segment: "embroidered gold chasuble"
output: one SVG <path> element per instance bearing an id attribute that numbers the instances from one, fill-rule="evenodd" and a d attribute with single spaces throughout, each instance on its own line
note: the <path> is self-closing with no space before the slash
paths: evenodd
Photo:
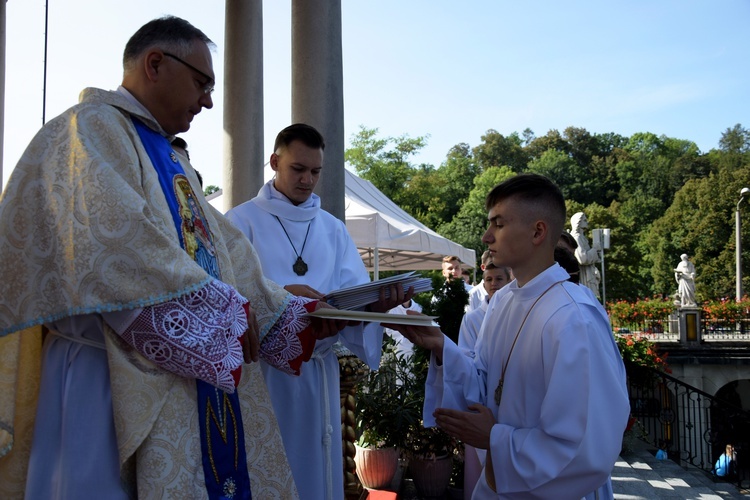
<path id="1" fill-rule="evenodd" d="M 23 486 L 37 387 L 24 387 L 19 381 L 39 380 L 39 337 L 21 330 L 69 316 L 138 308 L 174 299 L 205 286 L 212 278 L 182 249 L 157 177 L 132 123 L 131 114 L 158 132 L 161 128 L 120 94 L 96 89 L 83 90 L 80 103 L 48 123 L 35 137 L 18 163 L 0 200 L 0 292 L 3 302 L 0 312 L 0 375 L 18 375 L 2 381 L 0 389 L 0 498 L 18 497 Z M 205 498 L 194 381 L 162 370 L 129 347 L 112 330 L 104 326 L 121 472 L 128 489 L 140 498 Z M 248 466 L 254 498 L 298 498 L 260 367 L 253 363 L 244 365 L 240 391 Z M 290 296 L 279 286 L 264 278 L 254 250 L 243 235 L 199 195 L 199 201 L 212 232 L 223 280 L 249 299 L 264 336 L 283 311 Z M 202 191 L 193 169 L 185 165 L 185 171 L 196 194 Z M 25 414 L 25 427 L 14 427 L 13 418 Z"/>

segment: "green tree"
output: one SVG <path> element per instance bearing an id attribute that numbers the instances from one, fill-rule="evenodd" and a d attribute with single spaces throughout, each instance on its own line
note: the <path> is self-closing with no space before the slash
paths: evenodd
<path id="1" fill-rule="evenodd" d="M 721 150 L 728 153 L 746 153 L 750 151 L 750 131 L 742 127 L 742 125 L 738 123 L 733 127 L 726 129 L 719 141 L 719 145 Z"/>
<path id="2" fill-rule="evenodd" d="M 494 186 L 516 174 L 511 169 L 507 167 L 492 167 L 486 170 L 474 180 L 474 186 L 465 202 L 455 217 L 449 222 L 444 224 L 437 229 L 440 234 L 465 247 L 474 249 L 479 260 L 486 247 L 481 240 L 483 235 L 487 228 L 487 211 L 485 207 L 486 196 Z M 480 265 L 479 261 L 475 265 Z"/>
<path id="3" fill-rule="evenodd" d="M 482 170 L 494 167 L 508 166 L 515 172 L 519 173 L 526 170 L 529 159 L 528 155 L 522 146 L 523 141 L 515 132 L 506 137 L 495 130 L 490 129 L 481 137 L 482 143 L 474 148 L 473 153 L 476 161 Z"/>
<path id="4" fill-rule="evenodd" d="M 213 185 L 208 185 L 204 190 L 204 196 L 208 196 L 220 190 L 219 186 Z"/>
<path id="5" fill-rule="evenodd" d="M 382 192 L 397 204 L 401 204 L 401 195 L 404 188 L 411 180 L 415 172 L 408 160 L 426 145 L 427 136 L 413 138 L 403 135 L 397 138 L 377 138 L 378 129 L 369 129 L 360 125 L 360 131 L 351 138 L 351 147 L 345 151 L 345 161 L 351 165 L 359 176 L 371 182 Z"/>
<path id="6" fill-rule="evenodd" d="M 474 179 L 481 173 L 481 169 L 475 162 L 469 145 L 464 142 L 451 148 L 444 163 L 435 172 L 435 177 L 430 180 L 440 187 L 438 195 L 441 200 L 443 208 L 441 211 L 431 210 L 434 227 L 451 220 L 456 216 L 469 195 L 474 186 Z M 410 191 L 412 186 L 409 186 Z"/>
<path id="7" fill-rule="evenodd" d="M 565 198 L 580 201 L 580 197 L 576 196 L 578 189 L 581 185 L 579 181 L 583 177 L 583 173 L 572 157 L 565 152 L 553 149 L 546 151 L 538 158 L 531 161 L 528 166 L 529 171 L 543 175 L 549 178 L 559 186 Z"/>
<path id="8" fill-rule="evenodd" d="M 649 259 L 652 264 L 651 275 L 657 293 L 672 294 L 677 289 L 672 272 L 682 253 L 687 253 L 697 267 L 696 292 L 699 301 L 734 296 L 735 274 L 734 268 L 735 256 L 734 212 L 740 191 L 750 177 L 750 164 L 738 170 L 724 169 L 707 177 L 689 181 L 675 196 L 674 201 L 662 216 L 653 223 L 647 236 L 647 244 L 651 251 Z M 743 268 L 746 261 L 748 253 L 743 251 Z M 743 243 L 750 240 L 743 230 Z"/>
<path id="9" fill-rule="evenodd" d="M 524 148 L 530 160 L 537 159 L 541 157 L 546 151 L 552 150 L 567 153 L 568 151 L 568 145 L 558 130 L 552 129 L 543 136 L 533 138 Z"/>

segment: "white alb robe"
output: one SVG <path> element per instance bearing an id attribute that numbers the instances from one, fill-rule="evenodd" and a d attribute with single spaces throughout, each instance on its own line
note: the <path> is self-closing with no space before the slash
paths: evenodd
<path id="1" fill-rule="evenodd" d="M 474 356 L 476 342 L 484 319 L 488 308 L 489 297 L 485 294 L 485 298 L 478 304 L 477 308 L 464 314 L 460 327 L 458 342 L 458 347 L 462 349 L 472 357 Z"/>
<path id="2" fill-rule="evenodd" d="M 490 298 L 485 289 L 484 299 L 479 302 L 475 309 L 469 311 L 463 316 L 459 332 L 458 347 L 468 354 L 472 359 L 475 355 L 475 345 L 484 319 L 487 311 Z M 484 464 L 486 451 L 464 444 L 464 498 L 470 498 L 474 488 L 481 474 Z M 469 306 L 471 306 L 471 293 Z M 484 290 L 483 283 L 481 288 Z"/>
<path id="3" fill-rule="evenodd" d="M 472 498 L 571 498 L 612 498 L 610 474 L 621 447 L 621 441 L 629 413 L 629 406 L 624 367 L 609 324 L 596 302 L 577 285 L 567 282 L 568 274 L 555 263 L 520 289 L 515 281 L 493 295 L 476 347 L 476 358 L 471 358 L 446 337 L 441 367 L 432 360 L 428 377 L 424 416 L 425 425 L 436 425 L 432 413 L 437 406 L 464 410 L 472 403 L 484 404 L 494 413 L 497 423 L 492 427 L 489 451 L 492 455 L 497 493 L 491 492 L 483 471 Z M 510 350 L 520 326 L 535 300 L 549 288 L 528 317 L 509 359 Z M 495 394 L 503 367 L 507 362 L 501 404 L 495 403 Z"/>
<path id="4" fill-rule="evenodd" d="M 469 292 L 469 302 L 466 309 L 467 313 L 472 311 L 480 307 L 484 301 L 486 302 L 488 294 L 484 286 L 484 281 L 482 280 L 479 284 L 473 286 Z"/>
<path id="5" fill-rule="evenodd" d="M 385 333 L 391 337 L 395 343 L 395 353 L 399 356 L 408 357 L 412 355 L 414 351 L 413 343 L 396 330 L 386 328 Z M 389 314 L 397 314 L 406 315 L 408 310 L 419 312 L 422 313 L 422 306 L 413 300 L 411 299 L 409 307 L 404 307 L 402 303 L 388 311 Z"/>
<path id="6" fill-rule="evenodd" d="M 344 499 L 344 493 L 338 358 L 331 348 L 338 340 L 374 370 L 379 367 L 384 329 L 379 324 L 371 323 L 346 328 L 337 335 L 317 342 L 312 359 L 303 365 L 300 377 L 291 377 L 261 363 L 278 421 L 287 455 L 301 499 Z M 369 276 L 344 223 L 320 208 L 320 198 L 314 194 L 305 202 L 296 206 L 274 188 L 272 179 L 263 186 L 256 197 L 230 210 L 226 215 L 251 241 L 259 257 L 265 276 L 283 286 L 290 284 L 306 284 L 322 293 L 367 282 Z M 299 276 L 291 269 L 297 258 L 298 251 L 308 266 L 307 274 Z"/>

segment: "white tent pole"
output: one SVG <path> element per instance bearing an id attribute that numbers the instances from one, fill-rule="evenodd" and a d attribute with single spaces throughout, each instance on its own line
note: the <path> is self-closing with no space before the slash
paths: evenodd
<path id="1" fill-rule="evenodd" d="M 374 255 L 373 276 L 373 281 L 377 281 L 379 278 L 379 248 L 375 246 L 374 251 Z"/>

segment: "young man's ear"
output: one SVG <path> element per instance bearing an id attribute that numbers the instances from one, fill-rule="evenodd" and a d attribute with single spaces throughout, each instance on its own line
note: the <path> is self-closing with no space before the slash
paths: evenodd
<path id="1" fill-rule="evenodd" d="M 546 237 L 548 232 L 548 228 L 546 222 L 543 220 L 538 220 L 535 222 L 534 229 L 533 242 L 536 244 L 540 244 L 544 241 Z"/>

